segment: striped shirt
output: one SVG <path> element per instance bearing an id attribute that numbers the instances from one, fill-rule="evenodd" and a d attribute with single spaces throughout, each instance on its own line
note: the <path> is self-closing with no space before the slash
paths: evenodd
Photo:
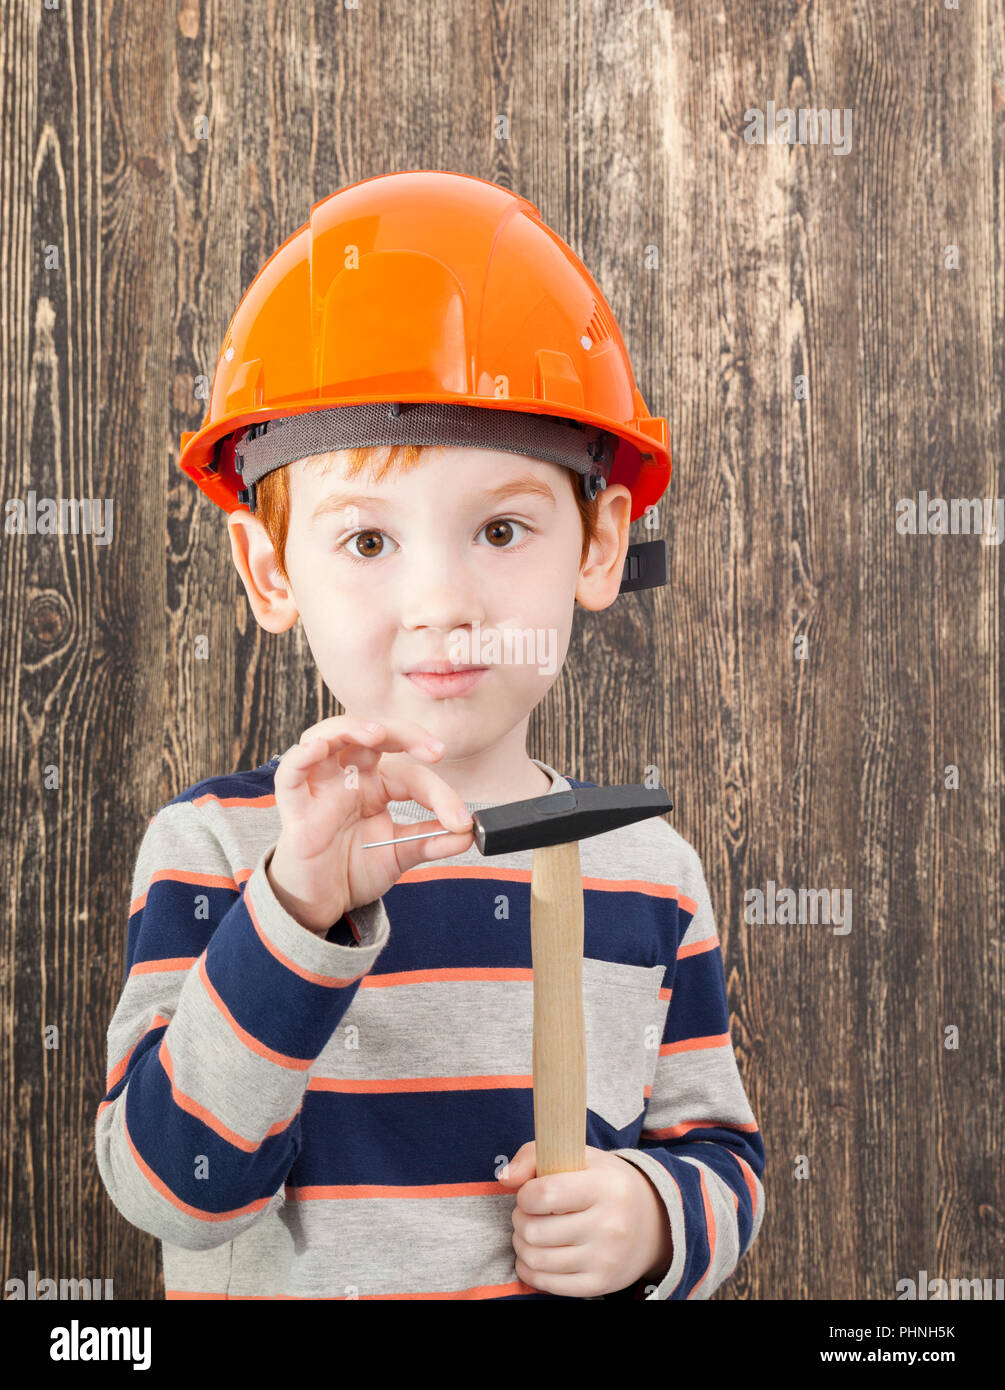
<path id="1" fill-rule="evenodd" d="M 96 1114 L 96 1159 L 108 1196 L 129 1222 L 161 1240 L 166 1298 L 539 1299 L 552 1297 L 517 1278 L 511 1216 L 517 1195 L 496 1180 L 499 1170 L 533 1134 L 530 851 L 483 858 L 477 849 L 407 870 L 381 899 L 352 909 L 322 938 L 304 929 L 276 900 L 265 871 L 280 832 L 272 763 L 195 783 L 157 811 L 146 828 L 136 859 L 128 924 L 125 981 L 107 1031 L 107 1088 Z M 606 1296 L 704 1300 L 731 1275 L 763 1221 L 764 1148 L 734 1058 L 719 940 L 699 855 L 666 821 L 654 817 L 580 841 L 584 897 L 583 1003 L 587 1060 L 586 1143 L 631 1161 L 652 1181 L 669 1215 L 674 1254 L 663 1276 Z M 412 801 L 389 803 L 396 823 L 429 821 L 430 810 Z M 535 758 L 556 791 L 593 784 L 566 778 Z"/>

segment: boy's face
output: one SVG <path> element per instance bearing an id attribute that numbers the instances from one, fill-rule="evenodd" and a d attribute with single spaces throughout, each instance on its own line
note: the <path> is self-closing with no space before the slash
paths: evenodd
<path id="1" fill-rule="evenodd" d="M 517 725 L 522 725 L 556 680 L 567 650 L 575 600 L 590 609 L 605 608 L 617 596 L 628 542 L 629 491 L 618 484 L 601 492 L 600 534 L 581 573 L 582 525 L 566 468 L 526 456 L 487 449 L 438 447 L 423 450 L 418 466 L 375 483 L 364 473 L 347 480 L 341 452 L 324 473 L 314 460 L 290 465 L 290 515 L 285 557 L 289 586 L 277 574 L 271 544 L 260 522 L 245 511 L 231 513 L 232 547 L 257 619 L 269 631 L 283 631 L 299 618 L 323 679 L 351 716 L 416 721 L 447 745 L 447 756 L 463 759 L 499 742 Z M 484 668 L 468 688 L 410 679 L 409 673 L 429 661 Z"/>

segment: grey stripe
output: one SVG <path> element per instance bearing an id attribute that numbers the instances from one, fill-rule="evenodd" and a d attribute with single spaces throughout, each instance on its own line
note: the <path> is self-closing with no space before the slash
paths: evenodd
<path id="1" fill-rule="evenodd" d="M 516 1285 L 511 1216 L 517 1198 L 500 1185 L 498 1195 L 290 1201 L 245 1230 L 225 1247 L 230 1257 L 221 1261 L 219 1248 L 197 1253 L 164 1241 L 162 1249 L 165 1290 L 222 1291 L 230 1298 L 264 1297 L 356 1299 L 391 1293 L 399 1297 L 437 1292 L 456 1298 L 458 1290 Z"/>

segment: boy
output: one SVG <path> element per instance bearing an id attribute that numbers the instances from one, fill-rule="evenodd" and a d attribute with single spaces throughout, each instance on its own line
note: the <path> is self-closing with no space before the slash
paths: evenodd
<path id="1" fill-rule="evenodd" d="M 199 444 L 217 444 L 191 476 L 228 509 L 232 554 L 257 622 L 277 634 L 300 621 L 321 675 L 347 712 L 306 729 L 280 760 L 195 784 L 158 811 L 143 836 L 134 877 L 125 986 L 108 1031 L 109 1083 L 95 1127 L 98 1165 L 109 1195 L 128 1220 L 162 1239 L 166 1297 L 389 1298 L 710 1297 L 756 1238 L 763 1215 L 764 1148 L 732 1055 L 721 953 L 699 858 L 673 828 L 656 818 L 581 842 L 585 914 L 584 1005 L 588 1067 L 585 1171 L 535 1177 L 531 1077 L 530 853 L 483 858 L 472 845 L 471 811 L 583 785 L 525 753 L 528 716 L 554 682 L 567 649 L 574 603 L 598 612 L 621 592 L 630 522 L 659 485 L 641 465 L 670 463 L 632 381 L 634 417 L 617 420 L 593 368 L 625 377 L 627 357 L 599 291 L 567 247 L 559 255 L 594 297 L 585 322 L 577 323 L 547 229 L 528 297 L 547 341 L 526 378 L 511 359 L 504 407 L 485 404 L 467 315 L 479 303 L 478 351 L 495 308 L 491 261 L 514 228 L 513 194 L 462 175 L 416 171 L 363 182 L 324 201 L 261 271 L 231 323 Z M 510 313 L 528 274 L 506 277 L 494 364 L 520 346 Z M 272 334 L 302 300 L 305 322 L 272 364 Z M 443 829 L 451 834 L 368 848 L 374 842 Z M 562 302 L 580 353 L 544 295 Z M 563 410 L 540 408 L 566 382 Z M 492 246 L 478 270 L 471 247 Z M 463 278 L 480 274 L 480 297 Z"/>

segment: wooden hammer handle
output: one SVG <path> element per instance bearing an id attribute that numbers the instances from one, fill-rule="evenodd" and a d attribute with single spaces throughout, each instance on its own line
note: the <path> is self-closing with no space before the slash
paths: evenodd
<path id="1" fill-rule="evenodd" d="M 537 1176 L 586 1169 L 586 1064 L 582 985 L 582 964 L 584 945 L 584 908 L 579 843 L 575 842 L 537 848 L 533 851 L 531 889 L 531 932 L 533 975 L 533 1096 Z"/>

